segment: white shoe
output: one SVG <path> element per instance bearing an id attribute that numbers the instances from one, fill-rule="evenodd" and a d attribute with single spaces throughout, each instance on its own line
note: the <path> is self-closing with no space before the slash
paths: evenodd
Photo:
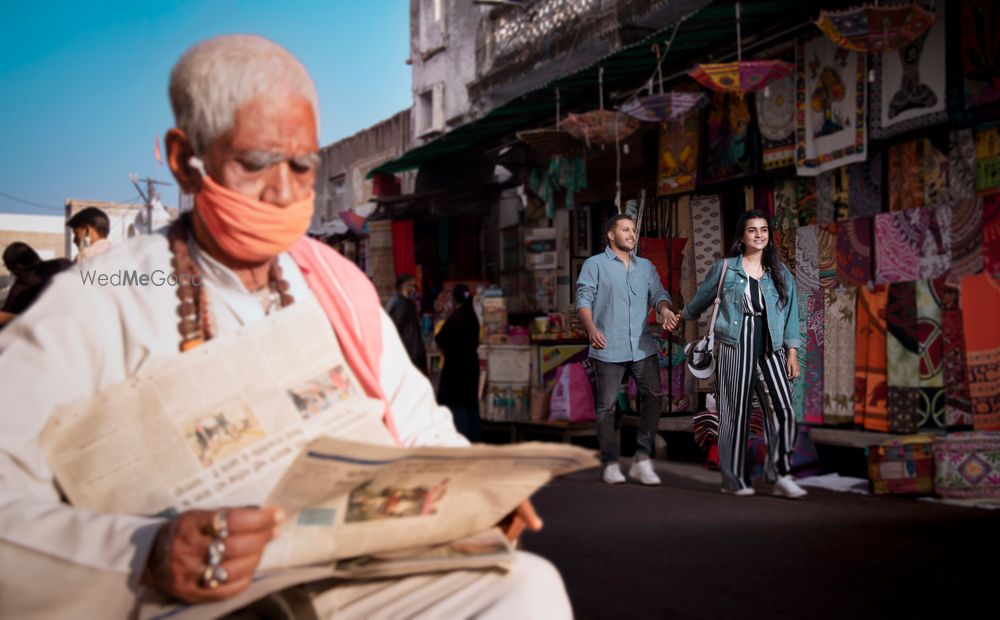
<path id="1" fill-rule="evenodd" d="M 603 472 L 602 479 L 606 484 L 618 484 L 625 483 L 626 479 L 622 472 L 619 463 L 609 463 L 605 465 Z"/>
<path id="2" fill-rule="evenodd" d="M 796 499 L 801 498 L 807 495 L 807 491 L 798 485 L 790 475 L 786 475 L 778 478 L 773 487 L 773 495 L 786 497 L 792 499 Z"/>
<path id="3" fill-rule="evenodd" d="M 726 487 L 722 487 L 722 494 L 729 494 L 740 497 L 748 497 L 756 495 L 754 488 L 750 487 L 747 487 L 735 490 L 732 490 Z"/>
<path id="4" fill-rule="evenodd" d="M 637 479 L 642 485 L 657 485 L 661 484 L 661 480 L 653 469 L 651 458 L 646 457 L 641 460 L 637 458 L 633 461 L 628 474 L 629 478 Z"/>

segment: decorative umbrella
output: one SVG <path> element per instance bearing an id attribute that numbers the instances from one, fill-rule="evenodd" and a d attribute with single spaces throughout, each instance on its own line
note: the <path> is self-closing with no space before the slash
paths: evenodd
<path id="1" fill-rule="evenodd" d="M 526 144 L 537 157 L 545 161 L 555 156 L 573 157 L 583 153 L 585 145 L 568 132 L 557 129 L 535 129 L 522 131 L 516 133 L 517 138 Z"/>
<path id="2" fill-rule="evenodd" d="M 640 122 L 636 119 L 617 111 L 607 110 L 596 110 L 580 114 L 571 114 L 563 121 L 563 125 L 570 134 L 586 143 L 588 147 L 609 145 L 614 144 L 634 133 L 640 127 Z"/>
<path id="3" fill-rule="evenodd" d="M 934 24 L 935 16 L 915 1 L 910 4 L 883 6 L 868 3 L 842 11 L 821 11 L 819 19 L 814 23 L 833 43 L 850 50 L 859 52 L 882 53 L 897 50 L 921 36 Z"/>
<path id="4" fill-rule="evenodd" d="M 677 120 L 705 106 L 709 100 L 703 93 L 697 92 L 672 91 L 665 94 L 654 95 L 632 100 L 622 106 L 622 112 L 641 121 L 662 123 Z"/>
<path id="5" fill-rule="evenodd" d="M 552 157 L 574 157 L 580 155 L 584 152 L 584 144 L 566 131 L 560 129 L 560 91 L 557 87 L 555 91 L 556 107 L 556 129 L 536 129 L 517 132 L 516 137 L 527 145 L 538 160 L 547 164 Z"/>
<path id="6" fill-rule="evenodd" d="M 715 91 L 743 94 L 763 89 L 771 82 L 787 76 L 793 69 L 792 64 L 782 60 L 768 60 L 742 61 L 741 29 L 740 25 L 741 3 L 736 1 L 735 6 L 737 33 L 737 61 L 725 63 L 710 63 L 697 65 L 687 73 L 704 86 Z"/>
<path id="7" fill-rule="evenodd" d="M 790 74 L 794 66 L 788 62 L 780 60 L 767 60 L 745 61 L 739 60 L 735 62 L 700 64 L 688 72 L 690 76 L 706 87 L 712 90 L 740 94 L 761 90 L 774 81 L 779 80 Z"/>

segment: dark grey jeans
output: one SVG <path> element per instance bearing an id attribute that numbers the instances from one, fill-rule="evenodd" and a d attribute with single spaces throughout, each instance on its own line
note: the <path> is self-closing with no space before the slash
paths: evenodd
<path id="1" fill-rule="evenodd" d="M 630 373 L 635 379 L 641 403 L 639 425 L 637 435 L 637 456 L 651 456 L 654 452 L 654 443 L 661 411 L 661 390 L 659 367 L 656 354 L 635 362 L 606 362 L 591 358 L 596 376 L 595 413 L 595 423 L 602 464 L 617 462 L 619 449 L 615 428 L 615 406 L 620 385 L 626 373 Z"/>

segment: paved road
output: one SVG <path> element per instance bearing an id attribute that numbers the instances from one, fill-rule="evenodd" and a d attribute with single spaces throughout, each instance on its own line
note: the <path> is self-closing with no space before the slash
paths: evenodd
<path id="1" fill-rule="evenodd" d="M 915 618 L 1000 617 L 1000 512 L 954 507 L 895 497 L 872 497 L 813 490 L 807 500 L 793 501 L 767 496 L 740 498 L 721 495 L 712 477 L 677 475 L 684 468 L 659 466 L 665 486 L 651 489 L 631 484 L 611 487 L 597 482 L 597 471 L 584 472 L 555 481 L 537 494 L 534 500 L 547 525 L 543 532 L 525 538 L 525 547 L 550 559 L 562 570 L 578 618 L 709 618 L 716 619 L 779 618 Z"/>

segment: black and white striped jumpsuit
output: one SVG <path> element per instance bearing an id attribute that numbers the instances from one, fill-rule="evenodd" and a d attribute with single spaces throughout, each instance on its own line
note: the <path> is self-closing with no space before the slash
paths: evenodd
<path id="1" fill-rule="evenodd" d="M 765 303 L 759 282 L 750 277 L 743 298 L 743 322 L 737 346 L 719 343 L 716 377 L 718 396 L 719 428 L 718 443 L 720 467 L 725 487 L 732 490 L 751 487 L 748 465 L 748 430 L 752 404 L 751 389 L 755 391 L 762 408 L 768 452 L 765 476 L 769 482 L 789 473 L 791 455 L 794 449 L 797 427 L 792 406 L 791 387 L 786 375 L 787 359 L 783 349 L 774 350 L 768 329 Z"/>

